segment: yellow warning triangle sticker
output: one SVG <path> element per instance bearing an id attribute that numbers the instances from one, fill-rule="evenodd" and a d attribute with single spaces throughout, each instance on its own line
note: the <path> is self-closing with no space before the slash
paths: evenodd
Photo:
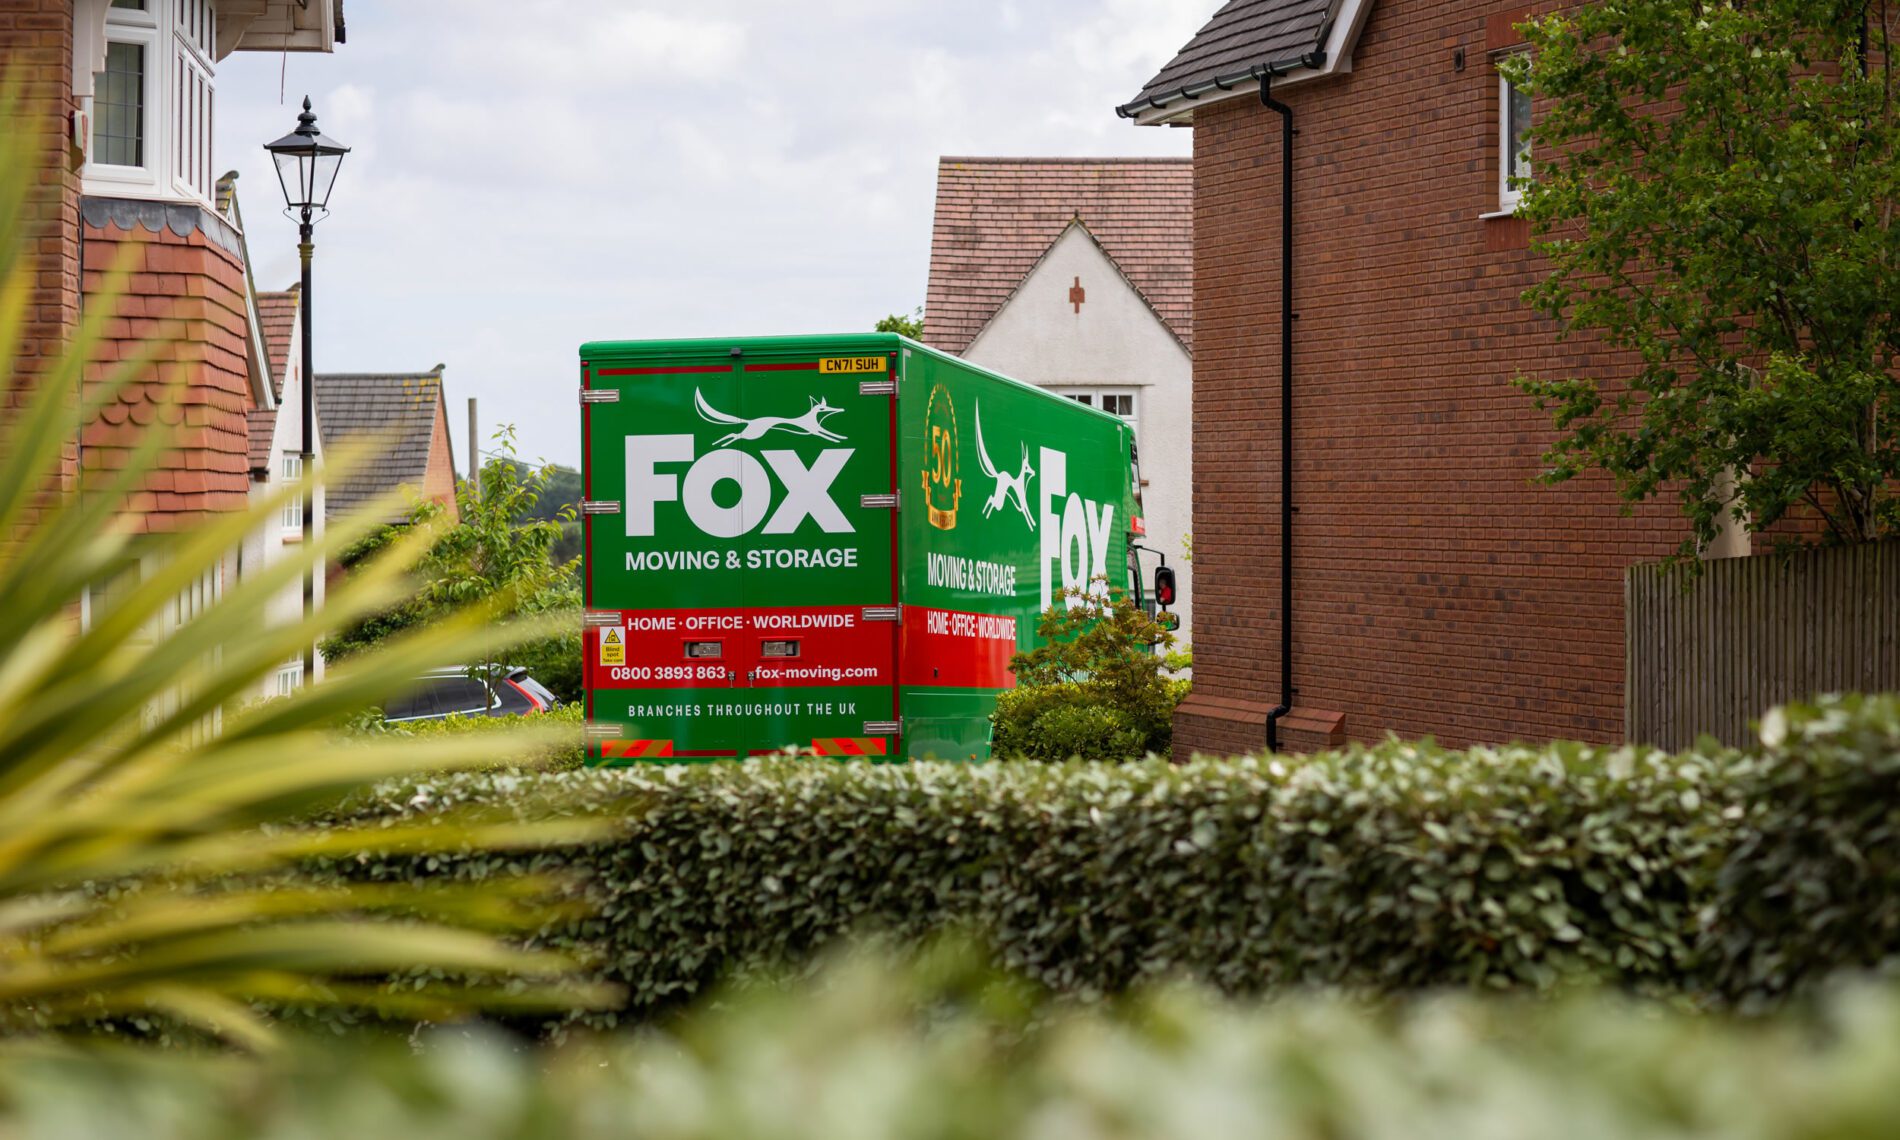
<path id="1" fill-rule="evenodd" d="M 605 643 L 609 645 L 616 645 L 620 643 L 620 635 L 618 630 L 609 630 L 605 636 Z"/>

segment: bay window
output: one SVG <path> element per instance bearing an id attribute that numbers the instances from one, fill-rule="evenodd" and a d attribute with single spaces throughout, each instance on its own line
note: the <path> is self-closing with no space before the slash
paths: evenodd
<path id="1" fill-rule="evenodd" d="M 85 192 L 107 196 L 188 200 L 210 205 L 214 188 L 211 147 L 214 97 L 213 66 L 216 14 L 210 0 L 112 0 L 103 13 L 104 51 L 92 58 L 103 62 L 103 70 L 94 73 L 89 112 L 91 134 L 84 176 Z"/>

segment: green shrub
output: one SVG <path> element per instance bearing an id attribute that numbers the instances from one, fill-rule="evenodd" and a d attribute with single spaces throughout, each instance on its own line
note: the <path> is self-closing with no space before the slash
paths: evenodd
<path id="1" fill-rule="evenodd" d="M 1821 1012 L 1739 1022 L 1594 998 L 1541 1003 L 1461 995 L 1379 1009 L 1311 996 L 1263 1007 L 1217 1002 L 1194 992 L 1162 991 L 1118 1011 L 1066 1009 L 1026 1022 L 1016 988 L 854 962 L 827 970 L 820 985 L 753 990 L 689 1015 L 670 1030 L 542 1051 L 466 1030 L 430 1033 L 414 1048 L 395 1041 L 310 1044 L 254 1062 L 48 1051 L 15 1045 L 0 1053 L 0 1133 L 29 1140 L 137 1135 L 152 1140 L 302 1140 L 309 1137 L 454 1137 L 458 1140 L 547 1140 L 605 1136 L 659 1140 L 894 1138 L 962 1140 L 1042 1136 L 1097 1140 L 1263 1137 L 1400 1140 L 1428 1137 L 1537 1137 L 1541 1140 L 1886 1140 L 1900 1111 L 1900 992 L 1871 986 L 1843 992 Z"/>
<path id="2" fill-rule="evenodd" d="M 1891 966 L 1900 954 L 1900 699 L 1850 697 L 1771 711 L 1762 722 L 1763 746 L 1751 761 L 1751 795 L 1745 839 L 1723 866 L 1713 912 L 1712 959 L 1720 965 L 1719 982 L 1726 990 L 1773 997 L 1831 968 Z"/>
<path id="3" fill-rule="evenodd" d="M 1046 644 L 1011 659 L 1018 686 L 999 695 L 992 750 L 997 758 L 1054 761 L 1070 759 L 1123 760 L 1170 751 L 1173 710 L 1186 695 L 1187 681 L 1168 679 L 1173 638 L 1128 597 L 1119 593 L 1106 602 L 1076 590 L 1065 596 L 1083 603 L 1072 607 L 1066 600 L 1042 614 L 1037 631 Z"/>

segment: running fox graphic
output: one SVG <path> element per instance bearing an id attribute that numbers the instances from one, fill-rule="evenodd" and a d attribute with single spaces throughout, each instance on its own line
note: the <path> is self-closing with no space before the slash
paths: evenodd
<path id="1" fill-rule="evenodd" d="M 1037 474 L 1032 467 L 1026 441 L 1023 445 L 1020 471 L 1013 475 L 998 470 L 988 454 L 982 431 L 979 400 L 975 406 L 975 421 L 980 463 L 984 473 L 995 480 L 994 490 L 984 506 L 982 513 L 986 518 L 1005 505 L 1013 502 L 1033 532 L 1037 524 L 1027 505 L 1028 482 Z"/>
<path id="2" fill-rule="evenodd" d="M 718 411 L 707 402 L 702 392 L 696 389 L 695 396 L 696 411 L 708 422 L 725 425 L 741 425 L 738 429 L 716 441 L 714 447 L 724 447 L 736 442 L 758 440 L 774 429 L 782 429 L 832 442 L 843 442 L 846 438 L 823 427 L 823 417 L 843 411 L 819 397 L 810 397 L 811 406 L 805 415 L 795 418 L 764 416 L 748 419 L 734 416 Z"/>

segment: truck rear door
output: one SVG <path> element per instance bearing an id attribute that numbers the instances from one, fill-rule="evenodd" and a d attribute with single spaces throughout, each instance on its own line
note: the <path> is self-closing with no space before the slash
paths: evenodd
<path id="1" fill-rule="evenodd" d="M 588 386 L 616 390 L 591 397 L 584 414 L 588 461 L 588 653 L 589 720 L 612 729 L 597 733 L 596 757 L 607 762 L 741 758 L 790 748 L 826 756 L 884 756 L 896 754 L 893 409 L 890 359 L 749 344 L 674 362 L 592 360 Z"/>
<path id="2" fill-rule="evenodd" d="M 893 564 L 897 496 L 893 472 L 894 361 L 888 353 L 748 350 L 741 365 L 743 422 L 725 425 L 736 438 L 720 446 L 757 458 L 764 515 L 740 540 L 747 612 L 742 693 L 732 710 L 745 725 L 747 754 L 793 748 L 821 756 L 878 758 L 895 755 L 896 588 Z"/>

